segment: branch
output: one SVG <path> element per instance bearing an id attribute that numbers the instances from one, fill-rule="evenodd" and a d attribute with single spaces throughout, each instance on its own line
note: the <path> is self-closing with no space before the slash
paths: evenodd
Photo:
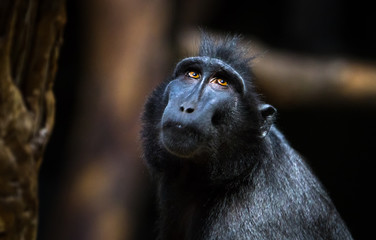
<path id="1" fill-rule="evenodd" d="M 376 104 L 376 65 L 373 64 L 338 58 L 327 59 L 310 57 L 272 50 L 268 50 L 263 56 L 257 59 L 253 65 L 253 69 L 256 77 L 256 83 L 262 90 L 268 98 L 281 105 L 288 106 L 292 106 L 312 104 L 326 104 L 331 103 L 344 104 L 342 103 Z M 263 52 L 264 47 L 258 44 L 251 44 L 251 47 L 258 52 Z"/>

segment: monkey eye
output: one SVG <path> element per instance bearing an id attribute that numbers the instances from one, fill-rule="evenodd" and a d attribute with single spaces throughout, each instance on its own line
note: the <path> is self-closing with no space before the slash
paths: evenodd
<path id="1" fill-rule="evenodd" d="M 227 81 L 220 78 L 214 78 L 209 82 L 211 83 L 215 83 L 222 86 L 228 86 L 228 82 Z"/>
<path id="2" fill-rule="evenodd" d="M 194 71 L 189 71 L 188 73 L 187 71 L 187 76 L 192 77 L 190 78 L 198 79 L 200 76 L 200 74 Z"/>

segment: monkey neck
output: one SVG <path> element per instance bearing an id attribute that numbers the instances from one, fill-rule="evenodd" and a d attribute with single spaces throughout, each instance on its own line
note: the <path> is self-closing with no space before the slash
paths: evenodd
<path id="1" fill-rule="evenodd" d="M 259 154 L 264 154 L 257 148 L 253 147 L 248 149 L 250 154 L 255 156 L 250 158 L 250 155 L 244 156 L 240 156 L 239 151 L 235 151 L 231 154 L 224 155 L 220 153 L 202 158 L 198 158 L 193 161 L 186 159 L 173 159 L 173 163 L 161 173 L 158 195 L 159 193 L 161 215 L 160 224 L 161 231 L 164 235 L 160 239 L 195 239 L 195 236 L 187 236 L 187 234 L 200 234 L 207 223 L 212 207 L 216 205 L 215 203 L 234 193 L 239 193 L 245 187 L 252 183 L 252 173 L 258 162 L 249 159 L 259 159 Z M 225 164 L 230 161 L 232 164 Z M 217 169 L 212 166 L 219 166 Z M 233 162 L 236 158 L 237 162 Z"/>
<path id="2" fill-rule="evenodd" d="M 162 176 L 161 181 L 162 185 L 174 185 L 185 191 L 191 190 L 194 191 L 203 188 L 205 192 L 207 189 L 228 188 L 248 179 L 251 175 L 255 166 L 256 166 L 262 154 L 263 158 L 267 153 L 263 150 L 264 140 L 252 145 L 238 143 L 237 146 L 232 149 L 227 149 L 223 152 L 219 151 L 209 154 L 197 156 L 193 159 L 179 158 L 172 156 L 166 156 L 167 161 L 162 161 L 169 163 L 164 166 L 160 176 Z"/>

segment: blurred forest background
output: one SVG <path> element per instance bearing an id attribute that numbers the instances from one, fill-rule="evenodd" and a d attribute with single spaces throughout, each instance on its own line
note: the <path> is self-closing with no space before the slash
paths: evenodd
<path id="1" fill-rule="evenodd" d="M 138 135 L 140 127 L 139 117 L 146 97 L 154 87 L 168 75 L 179 58 L 191 55 L 198 44 L 197 29 L 201 27 L 216 34 L 241 33 L 254 54 L 260 54 L 253 64 L 257 86 L 263 94 L 264 99 L 279 110 L 277 125 L 296 149 L 305 157 L 328 191 L 355 239 L 366 239 L 374 235 L 372 225 L 373 213 L 374 172 L 373 167 L 376 145 L 376 16 L 371 1 L 314 0 L 256 1 L 188 0 L 94 0 L 90 1 L 67 1 L 67 22 L 55 86 L 57 105 L 55 128 L 46 152 L 40 175 L 40 219 L 38 240 L 103 240 L 146 239 L 153 230 L 150 224 L 156 215 L 149 200 L 153 198 L 146 169 L 142 163 Z"/>

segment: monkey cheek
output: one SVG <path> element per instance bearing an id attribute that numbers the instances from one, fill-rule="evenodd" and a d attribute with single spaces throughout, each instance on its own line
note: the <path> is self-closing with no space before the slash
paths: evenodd
<path id="1" fill-rule="evenodd" d="M 201 140 L 200 135 L 196 132 L 185 129 L 171 128 L 166 128 L 161 131 L 160 135 L 160 139 L 163 146 L 168 152 L 176 156 L 184 158 L 190 158 L 198 152 L 201 147 Z"/>

